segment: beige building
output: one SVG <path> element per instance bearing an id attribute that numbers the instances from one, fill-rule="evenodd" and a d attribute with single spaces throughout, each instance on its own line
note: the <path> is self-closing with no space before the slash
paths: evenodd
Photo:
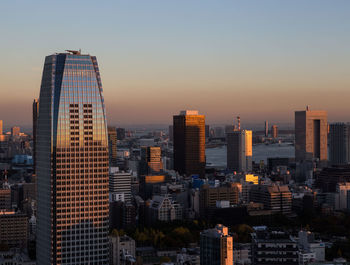
<path id="1" fill-rule="evenodd" d="M 209 229 L 201 232 L 200 237 L 200 265 L 233 265 L 233 238 L 228 233 L 228 228 L 222 225 L 223 224 L 219 224 L 213 229 Z"/>
<path id="2" fill-rule="evenodd" d="M 321 161 L 327 161 L 327 139 L 328 131 L 327 116 L 327 112 L 319 110 L 311 111 L 308 106 L 305 111 L 295 111 L 295 157 L 297 162 L 307 160 L 318 159 Z"/>

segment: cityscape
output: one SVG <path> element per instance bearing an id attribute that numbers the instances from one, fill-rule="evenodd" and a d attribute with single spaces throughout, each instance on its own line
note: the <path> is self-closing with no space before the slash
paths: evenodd
<path id="1" fill-rule="evenodd" d="M 3 43 L 6 68 L 0 77 L 0 265 L 92 264 L 135 265 L 145 264 L 182 265 L 350 265 L 350 126 L 348 96 L 350 58 L 348 29 L 350 29 L 350 3 L 343 1 L 278 2 L 274 1 L 206 1 L 195 3 L 151 0 L 138 3 L 140 10 L 123 1 L 101 4 L 85 1 L 55 3 L 29 6 L 25 2 L 19 11 L 15 3 L 5 3 L 4 16 L 0 21 L 10 25 L 3 35 L 22 32 L 28 38 L 20 49 L 10 39 Z M 310 62 L 300 50 L 279 50 L 275 41 L 283 42 L 282 32 L 292 34 L 297 27 L 303 49 L 308 50 L 315 60 L 312 69 L 305 69 Z M 270 42 L 271 48 L 266 50 L 251 40 L 240 47 L 240 55 L 236 57 L 242 69 L 227 62 L 234 59 L 227 44 L 245 37 L 245 30 L 263 46 Z M 137 44 L 123 43 L 110 49 L 105 44 L 119 32 L 123 38 L 142 41 Z M 328 31 L 335 41 L 314 48 L 320 38 L 329 38 L 323 32 L 331 24 L 332 31 Z M 31 68 L 25 73 L 13 66 L 20 58 Z M 112 62 L 116 59 L 113 49 L 125 49 L 120 64 Z M 250 54 L 269 56 L 271 60 L 251 62 Z M 325 52 L 334 57 L 322 66 L 316 65 Z M 129 25 L 112 27 L 108 22 L 116 22 L 114 14 Z M 262 24 L 272 26 L 265 36 L 257 32 Z M 226 32 L 240 22 L 243 30 L 234 34 Z M 40 48 L 31 54 L 28 48 L 38 41 L 42 42 Z M 173 34 L 174 45 L 161 38 L 162 34 Z M 94 22 L 101 32 L 95 32 L 100 44 L 87 40 L 94 37 Z M 58 25 L 55 18 L 66 12 L 67 20 Z M 189 54 L 183 46 L 183 36 L 188 36 Z M 141 45 L 137 54 L 127 53 L 133 49 L 132 45 Z M 69 24 L 74 30 L 68 27 L 66 38 L 60 33 Z M 207 37 L 211 45 L 198 46 Z M 95 18 L 86 18 L 90 11 L 96 11 Z M 139 76 L 131 75 L 133 69 L 143 73 Z M 12 17 L 19 18 L 15 24 L 8 23 Z M 298 57 L 300 65 L 294 63 L 292 57 Z M 243 64 L 242 54 L 246 54 L 247 62 Z M 187 62 L 177 65 L 179 61 L 188 58 Z M 326 87 L 333 79 L 334 87 Z M 205 60 L 206 56 L 213 57 L 211 62 Z M 175 51 L 167 50 L 165 42 Z M 31 80 L 41 80 L 36 86 Z M 7 59 L 18 52 L 12 61 Z M 153 35 L 156 28 L 160 34 Z"/>

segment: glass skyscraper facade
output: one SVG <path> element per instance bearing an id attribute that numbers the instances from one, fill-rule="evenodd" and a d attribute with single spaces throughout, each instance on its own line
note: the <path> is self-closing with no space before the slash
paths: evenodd
<path id="1" fill-rule="evenodd" d="M 38 127 L 37 132 L 37 162 L 36 166 L 38 190 L 37 255 L 37 263 L 42 265 L 47 264 L 108 264 L 109 205 L 108 200 L 108 142 L 105 109 L 99 70 L 96 57 L 75 52 L 55 54 L 46 57 L 43 73 L 40 93 Z"/>

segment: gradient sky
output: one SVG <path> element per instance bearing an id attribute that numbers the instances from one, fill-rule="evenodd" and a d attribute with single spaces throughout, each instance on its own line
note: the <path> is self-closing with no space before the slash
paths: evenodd
<path id="1" fill-rule="evenodd" d="M 327 109 L 330 121 L 350 121 L 350 0 L 292 0 L 288 1 L 250 0 L 187 0 L 61 1 L 32 1 L 2 0 L 0 6 L 0 48 L 2 61 L 0 65 L 0 117 L 6 125 L 31 125 L 31 101 L 39 95 L 44 56 L 67 49 L 82 49 L 82 53 L 96 55 L 99 62 L 109 123 L 114 125 L 155 124 L 171 124 L 173 114 L 177 114 L 181 109 L 197 109 L 206 116 L 207 123 L 230 123 L 231 119 L 239 114 L 244 122 L 263 122 L 266 118 L 271 122 L 294 122 L 294 110 L 304 109 L 308 103 L 312 109 Z"/>

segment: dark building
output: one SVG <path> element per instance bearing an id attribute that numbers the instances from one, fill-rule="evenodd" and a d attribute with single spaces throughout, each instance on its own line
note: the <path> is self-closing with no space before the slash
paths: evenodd
<path id="1" fill-rule="evenodd" d="M 117 166 L 117 135 L 116 128 L 114 127 L 108 127 L 108 137 L 109 155 L 109 165 L 113 167 L 113 166 Z"/>
<path id="2" fill-rule="evenodd" d="M 281 166 L 287 166 L 288 168 L 289 164 L 289 158 L 276 157 L 274 158 L 270 158 L 266 159 L 268 160 L 268 167 L 270 171 L 274 170 L 276 167 Z"/>
<path id="3" fill-rule="evenodd" d="M 27 246 L 28 236 L 28 219 L 27 215 L 19 213 L 15 213 L 14 211 L 0 211 L 0 244 L 4 244 L 10 247 L 22 248 Z"/>
<path id="4" fill-rule="evenodd" d="M 32 114 L 33 122 L 32 127 L 33 125 L 33 164 L 33 168 L 35 174 L 36 158 L 36 142 L 37 136 L 36 138 L 37 132 L 37 125 L 39 113 L 39 103 L 38 99 L 34 99 L 33 104 L 33 110 Z"/>
<path id="5" fill-rule="evenodd" d="M 290 214 L 292 205 L 292 195 L 289 190 L 288 186 L 279 186 L 275 185 L 271 186 L 265 185 L 254 185 L 250 187 L 249 197 L 251 202 L 263 203 L 264 209 L 269 210 L 273 213 L 277 213 Z"/>
<path id="6" fill-rule="evenodd" d="M 109 260 L 109 200 L 108 187 L 109 173 L 108 140 L 105 111 L 101 79 L 96 57 L 88 55 L 83 55 L 78 51 L 68 51 L 68 53 L 54 54 L 46 57 L 44 67 L 40 92 L 39 113 L 37 135 L 37 161 L 36 168 L 38 189 L 37 198 L 37 263 L 41 265 L 52 264 L 107 264 Z"/>
<path id="7" fill-rule="evenodd" d="M 269 231 L 266 227 L 262 226 L 263 227 L 255 227 L 254 230 L 256 230 L 252 234 L 252 264 L 259 265 L 272 265 L 274 264 L 279 265 L 283 264 L 288 265 L 299 265 L 298 255 L 298 251 L 297 242 L 291 239 L 288 233 L 281 231 Z"/>
<path id="8" fill-rule="evenodd" d="M 141 148 L 141 157 L 139 174 L 142 175 L 154 175 L 159 174 L 163 170 L 163 166 L 161 152 L 161 147 L 143 146 Z"/>
<path id="9" fill-rule="evenodd" d="M 205 174 L 205 115 L 198 115 L 198 111 L 193 111 L 188 110 L 184 111 L 181 111 L 179 115 L 175 115 L 173 118 L 174 142 L 174 169 L 180 173 L 180 174 L 189 176 L 193 174 L 199 175 L 204 178 Z"/>
<path id="10" fill-rule="evenodd" d="M 227 168 L 232 171 L 243 172 L 248 172 L 252 171 L 252 131 L 248 130 L 237 130 L 226 133 L 227 149 Z"/>
<path id="11" fill-rule="evenodd" d="M 126 135 L 125 130 L 125 128 L 117 128 L 117 139 L 120 140 L 124 140 Z"/>
<path id="12" fill-rule="evenodd" d="M 350 125 L 343 123 L 334 123 L 329 125 L 329 145 L 330 149 L 329 154 L 330 155 L 329 159 L 331 164 L 334 165 L 348 164 L 350 160 Z"/>
<path id="13" fill-rule="evenodd" d="M 320 188 L 324 192 L 336 192 L 336 187 L 337 183 L 350 182 L 350 165 L 336 165 L 338 166 L 328 167 L 330 168 L 325 168 L 321 171 L 316 173 L 315 179 L 315 183 L 316 187 Z"/>

